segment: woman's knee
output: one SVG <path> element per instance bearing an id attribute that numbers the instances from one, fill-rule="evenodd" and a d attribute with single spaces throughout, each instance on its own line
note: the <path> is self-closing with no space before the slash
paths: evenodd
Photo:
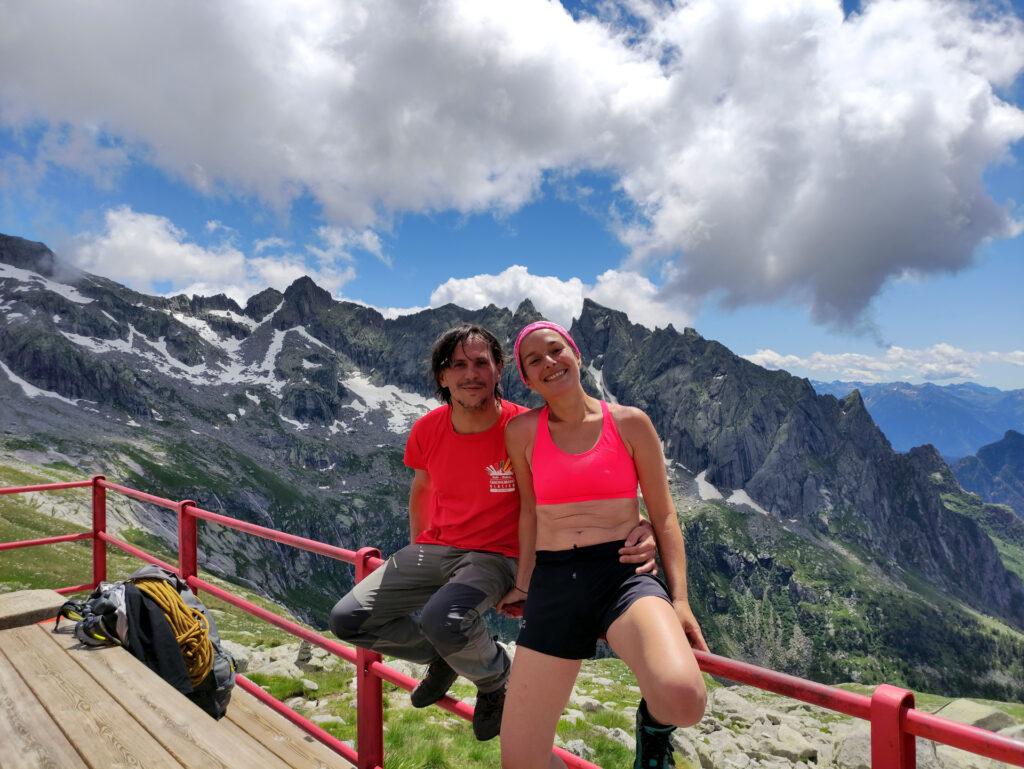
<path id="1" fill-rule="evenodd" d="M 660 682 L 655 691 L 644 694 L 651 715 L 660 722 L 680 727 L 692 726 L 702 719 L 706 707 L 707 697 L 706 688 L 702 677 L 698 673 L 696 676 L 686 675 L 670 677 Z"/>

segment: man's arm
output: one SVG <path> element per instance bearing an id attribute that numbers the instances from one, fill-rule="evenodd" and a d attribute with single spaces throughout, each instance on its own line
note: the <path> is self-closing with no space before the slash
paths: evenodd
<path id="1" fill-rule="evenodd" d="M 414 544 L 422 531 L 428 527 L 431 496 L 431 483 L 429 475 L 426 470 L 416 469 L 410 488 L 409 498 L 410 544 Z"/>
<path id="2" fill-rule="evenodd" d="M 531 470 L 526 457 L 525 448 L 532 435 L 524 414 L 512 420 L 506 427 L 505 438 L 507 452 L 515 475 L 520 497 L 520 513 L 518 530 L 520 555 L 517 564 L 517 571 L 513 588 L 498 602 L 496 609 L 507 616 L 520 616 L 521 609 L 512 608 L 525 601 L 535 562 L 536 528 L 536 509 Z"/>

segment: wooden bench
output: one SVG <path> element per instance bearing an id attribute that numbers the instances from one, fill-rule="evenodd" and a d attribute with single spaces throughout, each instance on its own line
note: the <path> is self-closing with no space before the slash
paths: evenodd
<path id="1" fill-rule="evenodd" d="M 115 647 L 84 648 L 71 635 L 50 633 L 51 625 L 36 625 L 0 631 L 0 764 L 6 769 L 52 766 L 72 769 L 98 766 L 164 769 L 330 769 L 349 767 L 349 763 L 240 689 L 235 688 L 226 718 L 216 722 L 123 649 Z"/>
<path id="2" fill-rule="evenodd" d="M 58 611 L 67 599 L 57 592 L 48 589 L 19 590 L 11 593 L 0 593 L 0 630 L 30 625 L 45 620 L 52 619 L 57 616 Z"/>

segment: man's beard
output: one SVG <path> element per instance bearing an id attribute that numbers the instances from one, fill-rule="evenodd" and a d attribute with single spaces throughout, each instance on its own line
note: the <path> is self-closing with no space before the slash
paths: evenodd
<path id="1" fill-rule="evenodd" d="M 482 396 L 479 401 L 473 402 L 464 399 L 453 393 L 452 399 L 464 409 L 471 412 L 482 411 L 493 407 L 493 397 Z"/>

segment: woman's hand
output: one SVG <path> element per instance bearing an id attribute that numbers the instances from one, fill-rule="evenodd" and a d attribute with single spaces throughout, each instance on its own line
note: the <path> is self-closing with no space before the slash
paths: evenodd
<path id="1" fill-rule="evenodd" d="M 497 604 L 495 608 L 502 615 L 512 618 L 518 618 L 522 616 L 524 603 L 527 596 L 526 592 L 517 587 L 512 587 Z"/>
<path id="2" fill-rule="evenodd" d="M 673 601 L 672 603 L 691 648 L 709 653 L 709 649 L 703 637 L 702 632 L 696 619 L 689 605 L 688 601 Z"/>
<path id="3" fill-rule="evenodd" d="M 653 532 L 653 526 L 647 519 L 641 519 L 640 523 L 628 533 L 623 547 L 619 549 L 620 562 L 641 564 L 634 570 L 638 574 L 647 574 L 656 575 L 658 571 L 655 559 L 657 555 L 657 544 Z"/>

